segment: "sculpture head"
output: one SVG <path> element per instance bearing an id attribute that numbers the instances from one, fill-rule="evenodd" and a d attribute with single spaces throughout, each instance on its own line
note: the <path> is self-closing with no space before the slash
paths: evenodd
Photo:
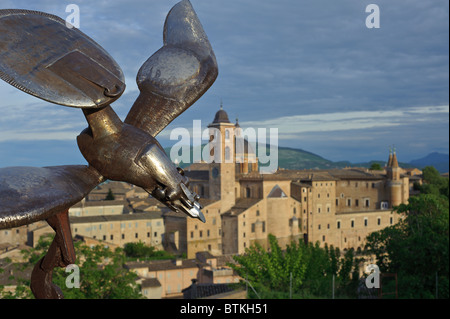
<path id="1" fill-rule="evenodd" d="M 150 144 L 139 153 L 134 162 L 147 173 L 150 178 L 154 179 L 153 187 L 149 188 L 144 187 L 145 190 L 161 202 L 176 212 L 182 212 L 191 217 L 200 219 L 203 222 L 205 222 L 205 218 L 200 209 L 202 208 L 199 202 L 200 197 L 189 190 L 189 179 L 184 175 L 184 171 L 179 167 L 176 168 L 162 149 L 156 144 Z"/>

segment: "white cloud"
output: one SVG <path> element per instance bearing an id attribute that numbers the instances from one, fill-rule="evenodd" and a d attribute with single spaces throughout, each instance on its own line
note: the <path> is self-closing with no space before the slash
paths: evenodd
<path id="1" fill-rule="evenodd" d="M 284 138 L 299 138 L 295 134 L 318 132 L 327 132 L 357 130 L 392 127 L 405 125 L 409 125 L 413 122 L 421 120 L 425 116 L 436 115 L 442 115 L 448 118 L 449 110 L 449 106 L 429 106 L 425 107 L 414 107 L 389 111 L 369 111 L 341 112 L 320 114 L 300 115 L 273 118 L 269 120 L 259 121 L 242 121 L 242 127 L 262 127 L 266 128 L 275 127 L 279 129 L 279 134 Z"/>

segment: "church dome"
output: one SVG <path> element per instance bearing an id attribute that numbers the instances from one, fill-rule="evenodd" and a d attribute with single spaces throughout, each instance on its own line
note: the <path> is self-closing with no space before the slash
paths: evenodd
<path id="1" fill-rule="evenodd" d="M 214 124 L 221 123 L 230 123 L 227 113 L 224 111 L 222 107 L 221 107 L 219 111 L 216 114 L 213 122 Z"/>

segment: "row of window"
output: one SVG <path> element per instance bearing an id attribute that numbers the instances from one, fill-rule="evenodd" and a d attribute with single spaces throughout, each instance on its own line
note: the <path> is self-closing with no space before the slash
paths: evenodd
<path id="1" fill-rule="evenodd" d="M 351 198 L 347 198 L 345 202 L 347 207 L 351 207 L 353 203 L 352 199 Z M 364 199 L 363 202 L 363 207 L 370 207 L 370 199 Z M 354 201 L 354 205 L 355 207 L 359 207 L 360 205 L 360 201 L 359 199 L 355 199 Z M 340 199 L 336 198 L 336 206 L 339 206 L 339 200 Z M 343 197 L 343 194 L 341 194 L 341 197 Z"/>
<path id="2" fill-rule="evenodd" d="M 371 182 L 373 183 L 365 182 L 365 187 L 368 188 L 371 186 L 371 188 L 376 188 L 377 183 Z M 346 182 L 340 182 L 341 186 L 352 186 L 352 181 L 348 181 Z M 361 183 L 363 186 L 364 184 L 364 182 L 354 182 L 354 187 L 359 187 Z"/>
<path id="3" fill-rule="evenodd" d="M 364 225 L 365 227 L 369 226 L 369 223 L 368 218 L 364 218 Z M 355 221 L 353 218 L 350 222 L 350 227 L 353 228 L 355 227 Z M 377 220 L 377 225 L 380 226 L 381 224 L 381 217 L 378 217 Z M 341 221 L 337 221 L 337 229 L 340 229 L 341 227 Z M 390 223 L 392 226 L 393 222 L 393 217 L 390 217 Z M 319 227 L 318 225 L 319 229 L 320 229 L 320 224 Z M 329 225 L 328 223 L 328 227 L 329 229 Z"/>
<path id="4" fill-rule="evenodd" d="M 204 232 L 203 230 L 200 230 L 198 234 L 199 237 L 202 238 L 203 238 Z M 206 237 L 210 237 L 211 233 L 209 229 L 207 230 L 206 231 Z M 195 233 L 193 232 L 195 231 L 191 231 L 190 233 L 190 237 L 191 239 L 194 238 Z M 222 233 L 220 227 L 219 229 L 219 237 Z"/>
<path id="5" fill-rule="evenodd" d="M 134 236 L 135 239 L 141 238 L 139 236 L 139 233 L 135 233 Z M 114 240 L 114 235 L 112 234 L 109 235 L 109 240 Z M 107 240 L 108 238 L 108 236 L 107 235 L 103 235 L 102 238 L 102 240 Z M 147 232 L 146 235 L 147 238 L 151 238 L 151 233 L 149 232 Z M 158 235 L 158 233 L 156 232 L 154 232 L 152 236 L 156 238 Z M 126 238 L 126 236 L 125 234 L 121 234 L 121 238 L 122 240 Z M 79 232 L 78 231 L 77 227 L 76 229 L 75 227 L 75 233 Z M 92 237 L 95 239 L 97 239 L 97 236 L 95 235 Z"/>

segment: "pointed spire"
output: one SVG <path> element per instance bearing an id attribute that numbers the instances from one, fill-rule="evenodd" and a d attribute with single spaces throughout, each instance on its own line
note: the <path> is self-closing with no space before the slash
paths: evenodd
<path id="1" fill-rule="evenodd" d="M 394 146 L 392 158 L 392 161 L 391 166 L 394 168 L 398 168 L 399 166 L 396 154 L 395 146 Z"/>
<path id="2" fill-rule="evenodd" d="M 389 157 L 387 167 L 389 167 L 387 168 L 392 167 L 392 157 L 393 159 L 392 152 L 392 148 L 393 147 L 389 146 Z"/>

